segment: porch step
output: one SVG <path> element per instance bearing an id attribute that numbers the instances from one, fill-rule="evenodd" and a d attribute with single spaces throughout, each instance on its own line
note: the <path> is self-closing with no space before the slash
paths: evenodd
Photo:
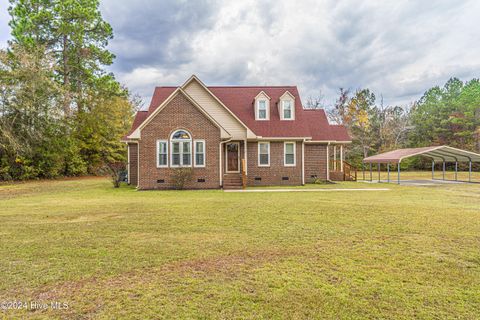
<path id="1" fill-rule="evenodd" d="M 239 174 L 225 174 L 224 176 L 223 185 L 223 189 L 241 189 L 242 187 L 242 176 Z"/>

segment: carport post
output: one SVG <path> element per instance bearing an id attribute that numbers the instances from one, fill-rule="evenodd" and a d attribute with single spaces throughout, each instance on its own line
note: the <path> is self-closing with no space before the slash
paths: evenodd
<path id="1" fill-rule="evenodd" d="M 398 168 L 397 183 L 400 184 L 400 160 L 397 165 L 398 167 Z"/>
<path id="2" fill-rule="evenodd" d="M 381 168 L 380 163 L 377 163 L 378 175 L 378 182 L 380 182 L 380 170 Z"/>
<path id="3" fill-rule="evenodd" d="M 470 159 L 469 164 L 469 182 L 471 182 L 471 176 L 472 166 L 472 162 Z"/>
<path id="4" fill-rule="evenodd" d="M 365 181 L 365 164 L 362 160 L 362 165 L 363 177 L 363 181 Z"/>
<path id="5" fill-rule="evenodd" d="M 443 161 L 443 180 L 445 180 L 445 161 Z"/>
<path id="6" fill-rule="evenodd" d="M 457 181 L 457 177 L 458 165 L 458 161 L 456 161 L 455 164 L 455 181 Z"/>
<path id="7" fill-rule="evenodd" d="M 432 164 L 432 180 L 434 180 L 434 172 L 435 168 L 434 170 L 435 162 L 433 159 Z"/>
<path id="8" fill-rule="evenodd" d="M 370 163 L 370 181 L 372 181 L 372 163 Z"/>
<path id="9" fill-rule="evenodd" d="M 388 162 L 387 164 L 387 180 L 389 184 L 390 182 L 390 166 Z"/>

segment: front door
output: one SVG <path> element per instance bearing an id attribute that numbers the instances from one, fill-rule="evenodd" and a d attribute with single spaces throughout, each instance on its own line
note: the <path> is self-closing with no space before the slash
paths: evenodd
<path id="1" fill-rule="evenodd" d="M 233 142 L 231 143 L 227 143 L 226 146 L 227 153 L 226 160 L 227 164 L 226 169 L 227 167 L 227 172 L 239 172 L 239 143 L 237 142 Z"/>

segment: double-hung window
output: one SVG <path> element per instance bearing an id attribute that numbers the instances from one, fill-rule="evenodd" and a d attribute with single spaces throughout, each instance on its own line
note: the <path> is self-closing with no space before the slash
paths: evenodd
<path id="1" fill-rule="evenodd" d="M 171 144 L 171 167 L 191 166 L 192 160 L 192 142 L 190 134 L 183 130 L 178 130 L 172 134 L 170 142 Z"/>
<path id="2" fill-rule="evenodd" d="M 262 120 L 267 120 L 267 101 L 265 100 L 259 100 L 257 110 L 258 108 L 258 114 L 257 119 Z"/>
<path id="3" fill-rule="evenodd" d="M 195 140 L 195 144 L 194 142 L 195 148 L 195 164 L 194 162 L 195 167 L 205 167 L 205 141 L 203 140 Z"/>
<path id="4" fill-rule="evenodd" d="M 168 142 L 165 140 L 158 140 L 157 143 L 157 167 L 167 167 L 168 165 Z"/>
<path id="5" fill-rule="evenodd" d="M 270 143 L 268 142 L 259 142 L 258 145 L 258 166 L 269 166 L 270 164 Z"/>
<path id="6" fill-rule="evenodd" d="M 284 166 L 295 166 L 296 164 L 296 159 L 295 161 L 296 155 L 296 146 L 295 142 L 285 142 L 284 145 Z"/>
<path id="7" fill-rule="evenodd" d="M 292 110 L 292 101 L 290 100 L 284 100 L 283 103 L 283 119 L 286 120 L 291 120 L 293 119 Z"/>

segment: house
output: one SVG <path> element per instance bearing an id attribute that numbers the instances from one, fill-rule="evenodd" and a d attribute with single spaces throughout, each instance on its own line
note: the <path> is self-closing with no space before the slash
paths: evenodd
<path id="1" fill-rule="evenodd" d="M 173 187 L 172 173 L 179 167 L 192 167 L 193 174 L 186 187 L 194 189 L 241 187 L 243 181 L 247 186 L 266 185 L 300 185 L 317 180 L 345 179 L 343 158 L 344 146 L 352 142 L 344 126 L 329 124 L 324 110 L 314 110 L 304 109 L 296 86 L 206 86 L 195 75 L 178 87 L 156 87 L 149 108 L 137 112 L 131 130 L 122 140 L 128 145 L 128 182 L 141 190 L 150 189 L 168 189 Z"/>

